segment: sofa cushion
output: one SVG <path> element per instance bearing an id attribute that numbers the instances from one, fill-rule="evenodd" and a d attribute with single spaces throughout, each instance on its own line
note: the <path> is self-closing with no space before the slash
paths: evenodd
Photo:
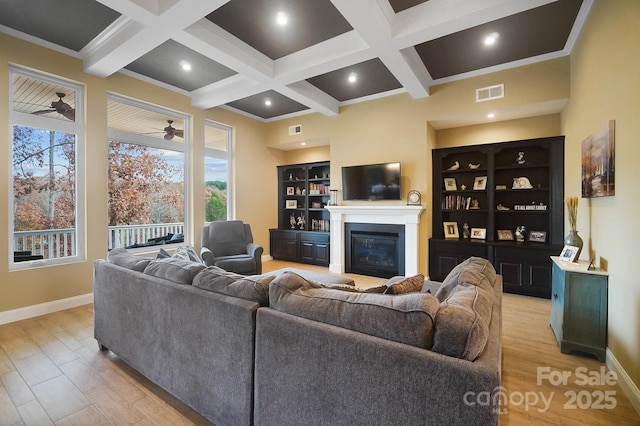
<path id="1" fill-rule="evenodd" d="M 424 276 L 421 274 L 409 277 L 401 276 L 396 276 L 391 278 L 384 283 L 386 288 L 384 294 L 402 294 L 416 292 L 420 292 L 424 284 Z"/>
<path id="2" fill-rule="evenodd" d="M 383 294 L 389 288 L 383 284 L 377 286 L 369 287 L 357 287 L 351 284 L 331 283 L 318 283 L 321 287 L 332 289 L 345 291 L 359 293 L 376 293 Z M 312 281 L 311 279 L 307 281 Z"/>
<path id="3" fill-rule="evenodd" d="M 493 304 L 493 290 L 485 285 L 477 285 L 464 282 L 457 285 L 446 299 L 441 303 L 435 319 L 435 332 L 432 350 L 447 355 L 473 361 L 481 354 L 485 347 L 489 336 L 489 325 L 491 320 Z M 487 282 L 485 277 L 482 281 Z"/>
<path id="4" fill-rule="evenodd" d="M 401 295 L 392 295 L 346 292 L 325 288 L 292 272 L 285 272 L 273 280 L 269 287 L 270 307 L 279 311 L 317 321 L 422 348 L 431 348 L 433 341 L 435 316 L 439 307 L 437 299 L 430 294 L 416 293 Z"/>
<path id="5" fill-rule="evenodd" d="M 445 279 L 440 287 L 435 294 L 440 302 L 446 299 L 460 283 L 467 283 L 476 285 L 482 282 L 488 283 L 492 287 L 496 279 L 496 272 L 492 264 L 486 259 L 478 257 L 470 257 L 452 269 Z"/>
<path id="6" fill-rule="evenodd" d="M 269 283 L 276 277 L 268 274 L 245 276 L 231 272 L 225 270 L 214 266 L 210 266 L 205 269 L 194 278 L 193 282 L 193 286 L 201 288 L 210 291 L 257 302 L 262 306 L 269 305 L 268 292 Z"/>
<path id="7" fill-rule="evenodd" d="M 127 249 L 123 248 L 116 248 L 108 252 L 107 259 L 111 264 L 112 263 L 125 268 L 140 272 L 144 271 L 144 270 L 150 262 L 152 260 L 148 258 L 143 258 L 130 253 Z"/>
<path id="8" fill-rule="evenodd" d="M 168 280 L 180 284 L 192 284 L 193 278 L 206 267 L 203 264 L 181 259 L 173 258 L 151 260 L 143 272 L 148 275 Z"/>

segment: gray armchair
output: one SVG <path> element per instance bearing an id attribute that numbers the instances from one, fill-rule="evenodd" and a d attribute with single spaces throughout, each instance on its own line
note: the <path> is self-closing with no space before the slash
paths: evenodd
<path id="1" fill-rule="evenodd" d="M 245 224 L 240 220 L 233 220 L 229 221 L 216 221 L 204 226 L 201 235 L 201 259 L 206 266 L 216 266 L 228 271 L 244 275 L 262 274 L 261 257 L 263 253 L 263 247 L 253 242 L 252 232 L 249 224 Z"/>

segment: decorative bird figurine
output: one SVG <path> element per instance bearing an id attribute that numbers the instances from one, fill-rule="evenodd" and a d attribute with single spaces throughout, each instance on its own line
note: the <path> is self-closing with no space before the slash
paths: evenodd
<path id="1" fill-rule="evenodd" d="M 478 169 L 480 167 L 480 163 L 476 164 L 469 163 L 468 165 L 469 169 Z"/>
<path id="2" fill-rule="evenodd" d="M 460 165 L 458 161 L 455 161 L 453 165 L 446 170 L 451 171 L 459 169 Z"/>

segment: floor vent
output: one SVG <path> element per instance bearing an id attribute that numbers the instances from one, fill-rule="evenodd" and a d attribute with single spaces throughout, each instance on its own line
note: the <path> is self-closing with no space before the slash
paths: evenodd
<path id="1" fill-rule="evenodd" d="M 504 97 L 504 83 L 499 85 L 495 85 L 493 86 L 476 89 L 476 102 L 479 102 L 502 98 Z"/>
<path id="2" fill-rule="evenodd" d="M 302 129 L 301 125 L 295 125 L 289 127 L 289 136 L 301 134 L 302 133 Z"/>

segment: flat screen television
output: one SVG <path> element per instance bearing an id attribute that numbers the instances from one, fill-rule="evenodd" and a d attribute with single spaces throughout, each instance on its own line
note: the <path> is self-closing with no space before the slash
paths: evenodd
<path id="1" fill-rule="evenodd" d="M 342 167 L 342 174 L 343 196 L 344 200 L 401 200 L 401 173 L 400 162 L 386 163 L 351 166 L 346 166 Z"/>

